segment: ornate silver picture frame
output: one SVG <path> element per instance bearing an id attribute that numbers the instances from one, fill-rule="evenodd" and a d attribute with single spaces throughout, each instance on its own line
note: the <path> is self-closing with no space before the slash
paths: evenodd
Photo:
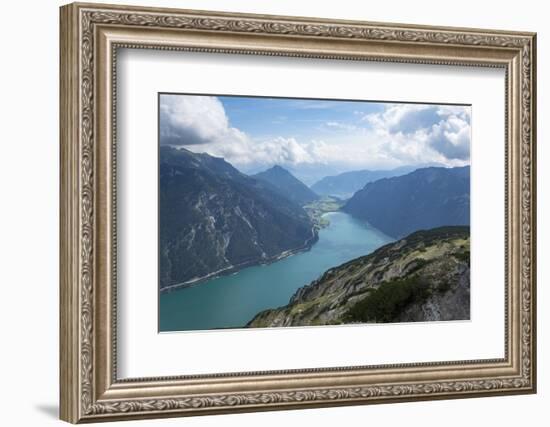
<path id="1" fill-rule="evenodd" d="M 536 35 L 532 33 L 363 22 L 75 3 L 61 7 L 60 120 L 61 151 L 60 258 L 60 418 L 72 423 L 346 405 L 531 393 L 536 392 L 536 115 Z M 117 54 L 122 49 L 142 49 L 274 57 L 311 58 L 321 61 L 335 60 L 500 68 L 506 73 L 502 96 L 505 100 L 504 136 L 505 174 L 501 178 L 505 188 L 504 254 L 494 254 L 504 258 L 504 337 L 502 358 L 374 365 L 319 367 L 232 373 L 222 372 L 204 374 L 154 377 L 122 378 L 118 376 L 117 345 L 121 342 L 117 329 L 117 260 L 117 203 Z"/>

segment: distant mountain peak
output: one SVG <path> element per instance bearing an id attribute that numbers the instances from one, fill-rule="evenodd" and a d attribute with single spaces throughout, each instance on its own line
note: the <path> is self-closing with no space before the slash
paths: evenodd
<path id="1" fill-rule="evenodd" d="M 270 168 L 262 172 L 253 175 L 253 178 L 266 182 L 271 185 L 284 196 L 288 199 L 302 206 L 319 198 L 318 195 L 312 190 L 297 178 L 289 171 L 280 165 L 275 165 Z"/>
<path id="2" fill-rule="evenodd" d="M 293 174 L 287 169 L 277 164 L 262 172 L 258 173 L 257 175 L 268 173 L 284 174 L 293 176 L 295 178 Z"/>

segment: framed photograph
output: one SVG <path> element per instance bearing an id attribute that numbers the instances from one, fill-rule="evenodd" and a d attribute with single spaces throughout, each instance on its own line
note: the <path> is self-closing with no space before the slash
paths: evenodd
<path id="1" fill-rule="evenodd" d="M 73 4 L 61 7 L 61 214 L 60 353 L 61 419 L 74 423 L 83 422 L 530 393 L 536 392 L 536 241 L 535 123 L 536 37 L 531 33 L 87 4 Z"/>

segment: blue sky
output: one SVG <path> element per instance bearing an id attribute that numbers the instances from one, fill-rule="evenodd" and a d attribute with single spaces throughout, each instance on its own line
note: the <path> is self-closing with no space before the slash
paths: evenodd
<path id="1" fill-rule="evenodd" d="M 164 145 L 181 146 L 196 152 L 204 152 L 224 158 L 245 173 L 257 172 L 277 164 L 287 168 L 309 183 L 323 176 L 351 170 L 368 169 L 385 169 L 408 165 L 439 164 L 449 166 L 469 165 L 470 153 L 470 106 L 460 106 L 327 100 L 162 94 L 160 98 L 160 143 Z"/>
<path id="2" fill-rule="evenodd" d="M 223 105 L 232 125 L 240 129 L 246 130 L 252 137 L 261 139 L 279 137 L 309 139 L 322 136 L 332 136 L 335 132 L 335 128 L 330 126 L 331 122 L 351 125 L 357 121 L 358 114 L 365 114 L 383 110 L 383 104 L 347 101 L 332 101 L 274 98 L 217 97 Z"/>

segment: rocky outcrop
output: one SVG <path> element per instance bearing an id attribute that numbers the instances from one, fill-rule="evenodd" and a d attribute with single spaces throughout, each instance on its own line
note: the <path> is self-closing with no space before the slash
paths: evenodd
<path id="1" fill-rule="evenodd" d="M 469 319 L 470 311 L 470 246 L 469 227 L 443 227 L 414 233 L 401 240 L 382 247 L 371 254 L 353 260 L 327 271 L 317 280 L 297 291 L 286 306 L 260 312 L 248 323 L 247 327 L 269 327 L 327 325 L 355 323 L 369 323 L 459 320 Z"/>

